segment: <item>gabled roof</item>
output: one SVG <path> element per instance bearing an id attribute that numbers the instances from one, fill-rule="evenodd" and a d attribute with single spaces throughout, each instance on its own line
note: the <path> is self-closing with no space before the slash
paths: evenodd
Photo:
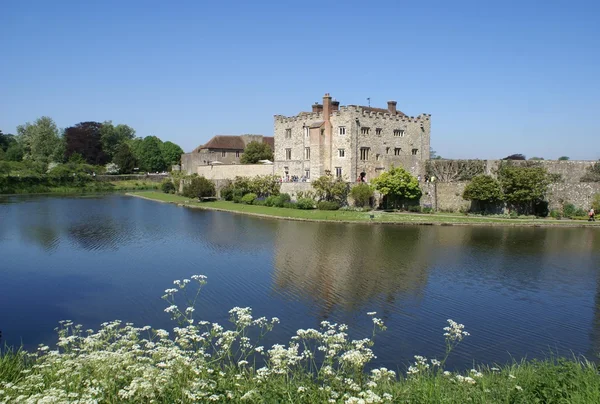
<path id="1" fill-rule="evenodd" d="M 325 122 L 326 121 L 321 120 L 320 121 L 316 121 L 311 123 L 310 126 L 310 128 L 318 128 L 322 126 Z"/>
<path id="2" fill-rule="evenodd" d="M 274 151 L 274 137 L 267 137 L 263 136 L 263 143 L 267 143 L 271 148 L 272 151 Z"/>
<path id="3" fill-rule="evenodd" d="M 242 151 L 245 149 L 245 145 L 244 141 L 240 135 L 216 135 L 203 145 L 198 146 L 193 152 L 197 153 L 201 150 L 207 149 L 228 150 L 238 150 Z M 269 144 L 272 150 L 274 150 L 274 137 L 266 137 L 262 136 L 263 142 Z"/>

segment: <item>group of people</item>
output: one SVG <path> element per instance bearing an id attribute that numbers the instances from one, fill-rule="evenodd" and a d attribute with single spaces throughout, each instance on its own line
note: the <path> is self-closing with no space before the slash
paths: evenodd
<path id="1" fill-rule="evenodd" d="M 280 178 L 280 182 L 307 182 L 308 180 L 308 178 L 304 176 L 300 177 L 295 175 L 290 176 L 288 175 L 285 176 Z"/>
<path id="2" fill-rule="evenodd" d="M 425 175 L 424 178 L 425 182 L 435 182 L 435 176 L 431 176 Z M 419 174 L 417 178 L 420 183 L 422 179 L 420 175 Z"/>

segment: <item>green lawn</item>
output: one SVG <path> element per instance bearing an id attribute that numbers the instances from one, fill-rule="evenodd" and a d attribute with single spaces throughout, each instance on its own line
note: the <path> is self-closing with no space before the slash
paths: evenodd
<path id="1" fill-rule="evenodd" d="M 589 223 L 582 221 L 563 220 L 559 221 L 552 219 L 511 219 L 476 217 L 468 217 L 464 215 L 456 215 L 444 213 L 436 214 L 390 213 L 378 211 L 373 211 L 374 218 L 370 219 L 371 212 L 337 211 L 303 210 L 239 204 L 226 201 L 198 202 L 182 196 L 157 192 L 132 192 L 128 194 L 163 202 L 182 204 L 189 207 L 228 211 L 249 214 L 294 219 L 360 222 L 395 223 L 469 224 L 540 225 L 568 226 L 579 225 L 598 225 L 600 222 Z"/>

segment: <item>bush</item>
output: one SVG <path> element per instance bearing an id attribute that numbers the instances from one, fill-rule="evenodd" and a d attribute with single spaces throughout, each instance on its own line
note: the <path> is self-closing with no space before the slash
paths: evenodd
<path id="1" fill-rule="evenodd" d="M 317 209 L 322 210 L 338 210 L 340 209 L 340 205 L 338 202 L 332 201 L 319 201 L 317 205 Z"/>
<path id="2" fill-rule="evenodd" d="M 509 216 L 511 219 L 515 219 L 519 217 L 519 215 L 517 211 L 516 210 L 512 210 L 512 212 L 511 210 Z"/>
<path id="3" fill-rule="evenodd" d="M 294 202 L 284 202 L 283 206 L 281 207 L 286 208 L 293 209 L 297 209 L 297 204 Z"/>
<path id="4" fill-rule="evenodd" d="M 598 193 L 594 195 L 594 198 L 592 202 L 592 207 L 594 210 L 594 211 L 599 213 L 600 215 L 600 193 Z"/>
<path id="5" fill-rule="evenodd" d="M 281 194 L 280 194 L 274 198 L 274 205 L 272 206 L 279 207 L 284 207 L 285 204 L 290 202 L 291 201 L 291 197 L 289 194 L 285 193 Z"/>
<path id="6" fill-rule="evenodd" d="M 430 214 L 434 213 L 434 211 L 432 207 L 427 206 L 422 208 L 422 213 L 425 213 Z"/>
<path id="7" fill-rule="evenodd" d="M 232 201 L 235 203 L 241 203 L 242 199 L 242 198 L 244 195 L 242 191 L 238 189 L 234 189 L 232 192 Z"/>
<path id="8" fill-rule="evenodd" d="M 210 197 L 215 196 L 215 186 L 213 182 L 209 180 L 204 177 L 195 177 L 190 180 L 189 184 L 184 185 L 182 195 L 186 197 L 193 198 L 199 198 Z"/>
<path id="9" fill-rule="evenodd" d="M 313 200 L 309 198 L 300 198 L 297 200 L 296 207 L 299 209 L 307 210 L 314 209 L 315 204 Z"/>
<path id="10" fill-rule="evenodd" d="M 567 203 L 563 205 L 563 216 L 569 218 L 570 218 L 575 215 L 576 209 L 576 208 L 573 204 L 569 203 Z"/>
<path id="11" fill-rule="evenodd" d="M 256 200 L 257 196 L 256 194 L 252 193 L 248 193 L 241 198 L 241 202 L 245 204 L 251 205 Z"/>
<path id="12" fill-rule="evenodd" d="M 578 208 L 574 213 L 574 214 L 572 218 L 577 217 L 587 217 L 587 213 L 584 209 Z"/>
<path id="13" fill-rule="evenodd" d="M 270 207 L 276 206 L 275 205 L 275 201 L 277 197 L 278 196 L 270 196 L 266 198 L 265 201 L 264 205 Z"/>
<path id="14" fill-rule="evenodd" d="M 252 204 L 255 205 L 260 206 L 264 206 L 265 204 L 265 199 L 263 198 L 258 198 L 254 200 Z"/>
<path id="15" fill-rule="evenodd" d="M 171 180 L 164 180 L 166 181 L 162 182 L 161 187 L 162 192 L 167 193 L 175 193 L 175 187 Z"/>
<path id="16" fill-rule="evenodd" d="M 233 197 L 234 189 L 231 184 L 228 184 L 222 188 L 220 192 L 221 199 L 228 201 L 232 201 Z"/>
<path id="17" fill-rule="evenodd" d="M 550 216 L 555 219 L 559 219 L 562 218 L 562 213 L 559 211 L 555 209 L 552 209 L 550 212 Z"/>
<path id="18" fill-rule="evenodd" d="M 353 187 L 350 192 L 351 195 L 354 200 L 355 207 L 363 207 L 370 204 L 370 200 L 373 196 L 373 190 L 371 186 L 365 183 L 361 183 Z"/>
<path id="19" fill-rule="evenodd" d="M 421 207 L 418 205 L 409 205 L 407 208 L 408 211 L 411 212 L 420 213 L 421 211 Z"/>

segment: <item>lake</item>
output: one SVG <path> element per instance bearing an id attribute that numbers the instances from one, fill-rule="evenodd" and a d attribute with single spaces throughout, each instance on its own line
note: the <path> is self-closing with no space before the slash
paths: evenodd
<path id="1" fill-rule="evenodd" d="M 581 354 L 593 360 L 600 351 L 600 228 L 541 228 L 417 226 L 315 223 L 265 219 L 220 212 L 195 210 L 120 195 L 85 197 L 0 197 L 0 328 L 4 342 L 29 347 L 57 341 L 54 330 L 59 320 L 68 319 L 97 330 L 100 323 L 115 319 L 172 330 L 162 297 L 164 290 L 173 286 L 173 281 L 201 273 L 209 277 L 194 317 L 226 324 L 229 308 L 251 306 L 256 316 L 279 317 L 281 322 L 269 336 L 265 344 L 284 343 L 300 328 L 317 328 L 322 320 L 348 324 L 353 338 L 369 336 L 373 327 L 366 312 L 376 311 L 389 328 L 375 339 L 376 365 L 403 370 L 415 354 L 439 358 L 444 351 L 443 328 L 449 318 L 464 324 L 471 334 L 448 361 L 449 367 L 469 367 L 474 363 L 503 363 L 513 358 L 542 358 L 553 352 L 563 355 Z"/>

